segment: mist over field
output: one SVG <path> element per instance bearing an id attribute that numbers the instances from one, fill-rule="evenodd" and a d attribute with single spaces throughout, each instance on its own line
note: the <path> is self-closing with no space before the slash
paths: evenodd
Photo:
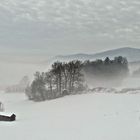
<path id="1" fill-rule="evenodd" d="M 0 86 L 1 90 L 5 90 L 7 87 L 11 86 L 16 85 L 21 81 L 24 76 L 28 76 L 30 83 L 31 83 L 34 77 L 35 72 L 38 71 L 42 72 L 46 72 L 50 69 L 52 64 L 57 61 L 68 62 L 72 60 L 80 60 L 84 62 L 84 61 L 90 59 L 88 60 L 94 61 L 99 58 L 99 56 L 102 56 L 101 59 L 104 60 L 106 56 L 107 52 L 102 55 L 97 56 L 97 58 L 95 57 L 91 58 L 91 56 L 82 54 L 81 53 L 80 58 L 78 54 L 73 55 L 72 57 L 68 55 L 69 56 L 63 58 L 63 56 L 55 57 L 49 57 L 46 55 L 33 51 L 33 52 L 29 54 L 22 53 L 16 54 L 18 53 L 12 54 L 1 54 L 0 57 L 0 68 L 1 66 L 0 73 L 0 79 L 2 79 L 0 82 Z M 126 56 L 126 58 L 129 58 L 130 62 L 128 63 L 129 73 L 123 80 L 116 80 L 118 79 L 117 77 L 112 79 L 112 80 L 108 77 L 100 77 L 90 74 L 92 75 L 85 75 L 85 79 L 89 87 L 93 87 L 120 88 L 138 88 L 139 86 L 140 78 L 138 73 L 137 77 L 134 73 L 136 71 L 140 69 L 139 61 L 131 61 L 132 59 L 127 53 L 129 49 L 128 48 L 124 48 L 125 52 L 124 56 Z M 108 53 L 108 56 L 120 56 L 114 52 L 117 50 L 112 50 L 111 54 Z M 122 54 L 122 50 L 116 52 Z M 95 55 L 96 56 L 96 54 L 92 55 L 94 56 Z M 132 51 L 131 49 L 130 54 Z M 114 57 L 109 57 L 112 58 Z"/>
<path id="2" fill-rule="evenodd" d="M 32 78 L 34 73 L 39 70 L 41 71 L 45 70 L 46 66 L 41 64 L 40 65 L 41 61 L 40 59 L 40 62 L 35 57 L 30 58 L 31 56 L 30 57 L 26 56 L 14 56 L 10 55 L 12 56 L 4 56 L 0 57 L 1 58 L 0 63 L 0 68 L 1 66 L 0 73 L 0 87 L 4 87 L 10 85 L 17 84 L 22 78 L 23 77 L 27 75 L 28 76 L 31 78 Z"/>
<path id="3" fill-rule="evenodd" d="M 93 140 L 140 140 L 140 46 L 140 0 L 1 0 L 0 3 L 0 140 Z"/>

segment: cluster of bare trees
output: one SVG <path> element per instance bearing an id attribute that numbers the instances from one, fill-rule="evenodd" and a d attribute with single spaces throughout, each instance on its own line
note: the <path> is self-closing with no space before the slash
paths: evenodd
<path id="1" fill-rule="evenodd" d="M 111 61 L 108 57 L 104 60 L 88 61 L 82 62 L 77 60 L 75 61 L 71 61 L 67 63 L 57 62 L 54 63 L 51 68 L 48 72 L 41 72 L 43 73 L 37 72 L 35 73 L 35 77 L 31 85 L 26 89 L 26 93 L 29 99 L 31 100 L 40 101 L 49 99 L 53 99 L 64 96 L 64 95 L 75 94 L 80 92 L 86 89 L 87 87 L 85 83 L 89 83 L 87 79 L 91 79 L 91 81 L 94 85 L 99 82 L 99 85 L 102 86 L 106 85 L 107 81 L 109 84 L 114 82 L 115 85 L 121 82 L 127 75 L 129 71 L 128 68 L 128 64 L 127 59 L 121 56 L 118 57 L 116 57 L 112 60 Z M 96 80 L 92 82 L 93 79 L 94 80 L 94 79 Z"/>
<path id="2" fill-rule="evenodd" d="M 19 83 L 14 85 L 8 86 L 5 90 L 6 93 L 16 93 L 14 92 L 19 93 L 24 93 L 27 86 L 29 85 L 30 81 L 28 76 L 24 76 Z"/>
<path id="3" fill-rule="evenodd" d="M 34 100 L 40 101 L 41 100 L 52 99 L 56 98 L 69 94 L 74 94 L 75 92 L 82 91 L 84 88 L 84 80 L 83 76 L 81 72 L 82 68 L 82 64 L 83 65 L 81 61 L 70 61 L 72 62 L 65 63 L 59 62 L 55 62 L 52 66 L 51 70 L 45 73 L 46 72 L 40 73 L 41 72 L 36 72 L 34 81 L 32 82 L 31 86 L 26 89 L 26 94 L 28 95 L 29 99 Z"/>

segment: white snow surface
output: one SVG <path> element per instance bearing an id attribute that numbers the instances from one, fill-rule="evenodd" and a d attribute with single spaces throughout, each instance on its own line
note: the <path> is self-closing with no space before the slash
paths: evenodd
<path id="1" fill-rule="evenodd" d="M 104 94 L 106 93 L 98 94 L 92 94 L 94 93 L 87 94 L 68 96 L 58 99 L 49 101 L 41 102 L 35 103 L 37 102 L 28 101 L 24 94 L 10 94 L 0 93 L 0 100 L 5 104 L 5 110 L 4 114 L 9 114 L 15 113 L 17 116 L 17 121 L 13 122 L 0 122 L 0 139 L 3 140 L 65 140 L 140 140 L 140 132 L 139 134 L 140 126 L 140 94 Z"/>

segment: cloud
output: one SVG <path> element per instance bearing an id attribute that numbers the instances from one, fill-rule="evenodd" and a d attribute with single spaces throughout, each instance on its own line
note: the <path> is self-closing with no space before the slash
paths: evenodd
<path id="1" fill-rule="evenodd" d="M 68 45 L 66 41 L 74 38 L 89 40 L 89 42 L 93 42 L 93 38 L 95 38 L 96 46 L 100 45 L 101 46 L 103 45 L 111 39 L 110 46 L 113 41 L 116 42 L 118 40 L 127 44 L 133 40 L 137 40 L 137 42 L 140 42 L 138 36 L 140 33 L 140 25 L 139 27 L 140 19 L 140 4 L 139 0 L 97 0 L 99 1 L 93 0 L 57 0 L 59 1 L 53 0 L 4 0 L 0 2 L 0 46 L 20 46 L 24 47 L 28 46 L 33 48 L 37 43 L 39 48 L 43 43 L 50 44 L 56 46 L 54 42 L 61 42 L 63 39 L 62 47 L 60 48 L 64 48 L 63 44 Z M 74 45 L 80 48 L 81 44 L 80 42 Z M 50 42 L 52 43 L 45 43 Z"/>

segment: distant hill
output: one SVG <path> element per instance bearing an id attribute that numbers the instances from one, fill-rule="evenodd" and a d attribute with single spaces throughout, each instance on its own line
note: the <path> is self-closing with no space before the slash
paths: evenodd
<path id="1" fill-rule="evenodd" d="M 55 62 L 56 60 L 63 61 L 67 61 L 76 59 L 83 60 L 88 60 L 103 59 L 108 56 L 108 57 L 113 58 L 116 56 L 122 56 L 127 58 L 129 62 L 133 62 L 140 61 L 140 49 L 136 48 L 132 48 L 126 47 L 125 48 L 113 49 L 114 50 L 105 51 L 100 53 L 92 54 L 78 54 L 68 55 L 64 55 L 56 56 L 54 59 Z"/>

